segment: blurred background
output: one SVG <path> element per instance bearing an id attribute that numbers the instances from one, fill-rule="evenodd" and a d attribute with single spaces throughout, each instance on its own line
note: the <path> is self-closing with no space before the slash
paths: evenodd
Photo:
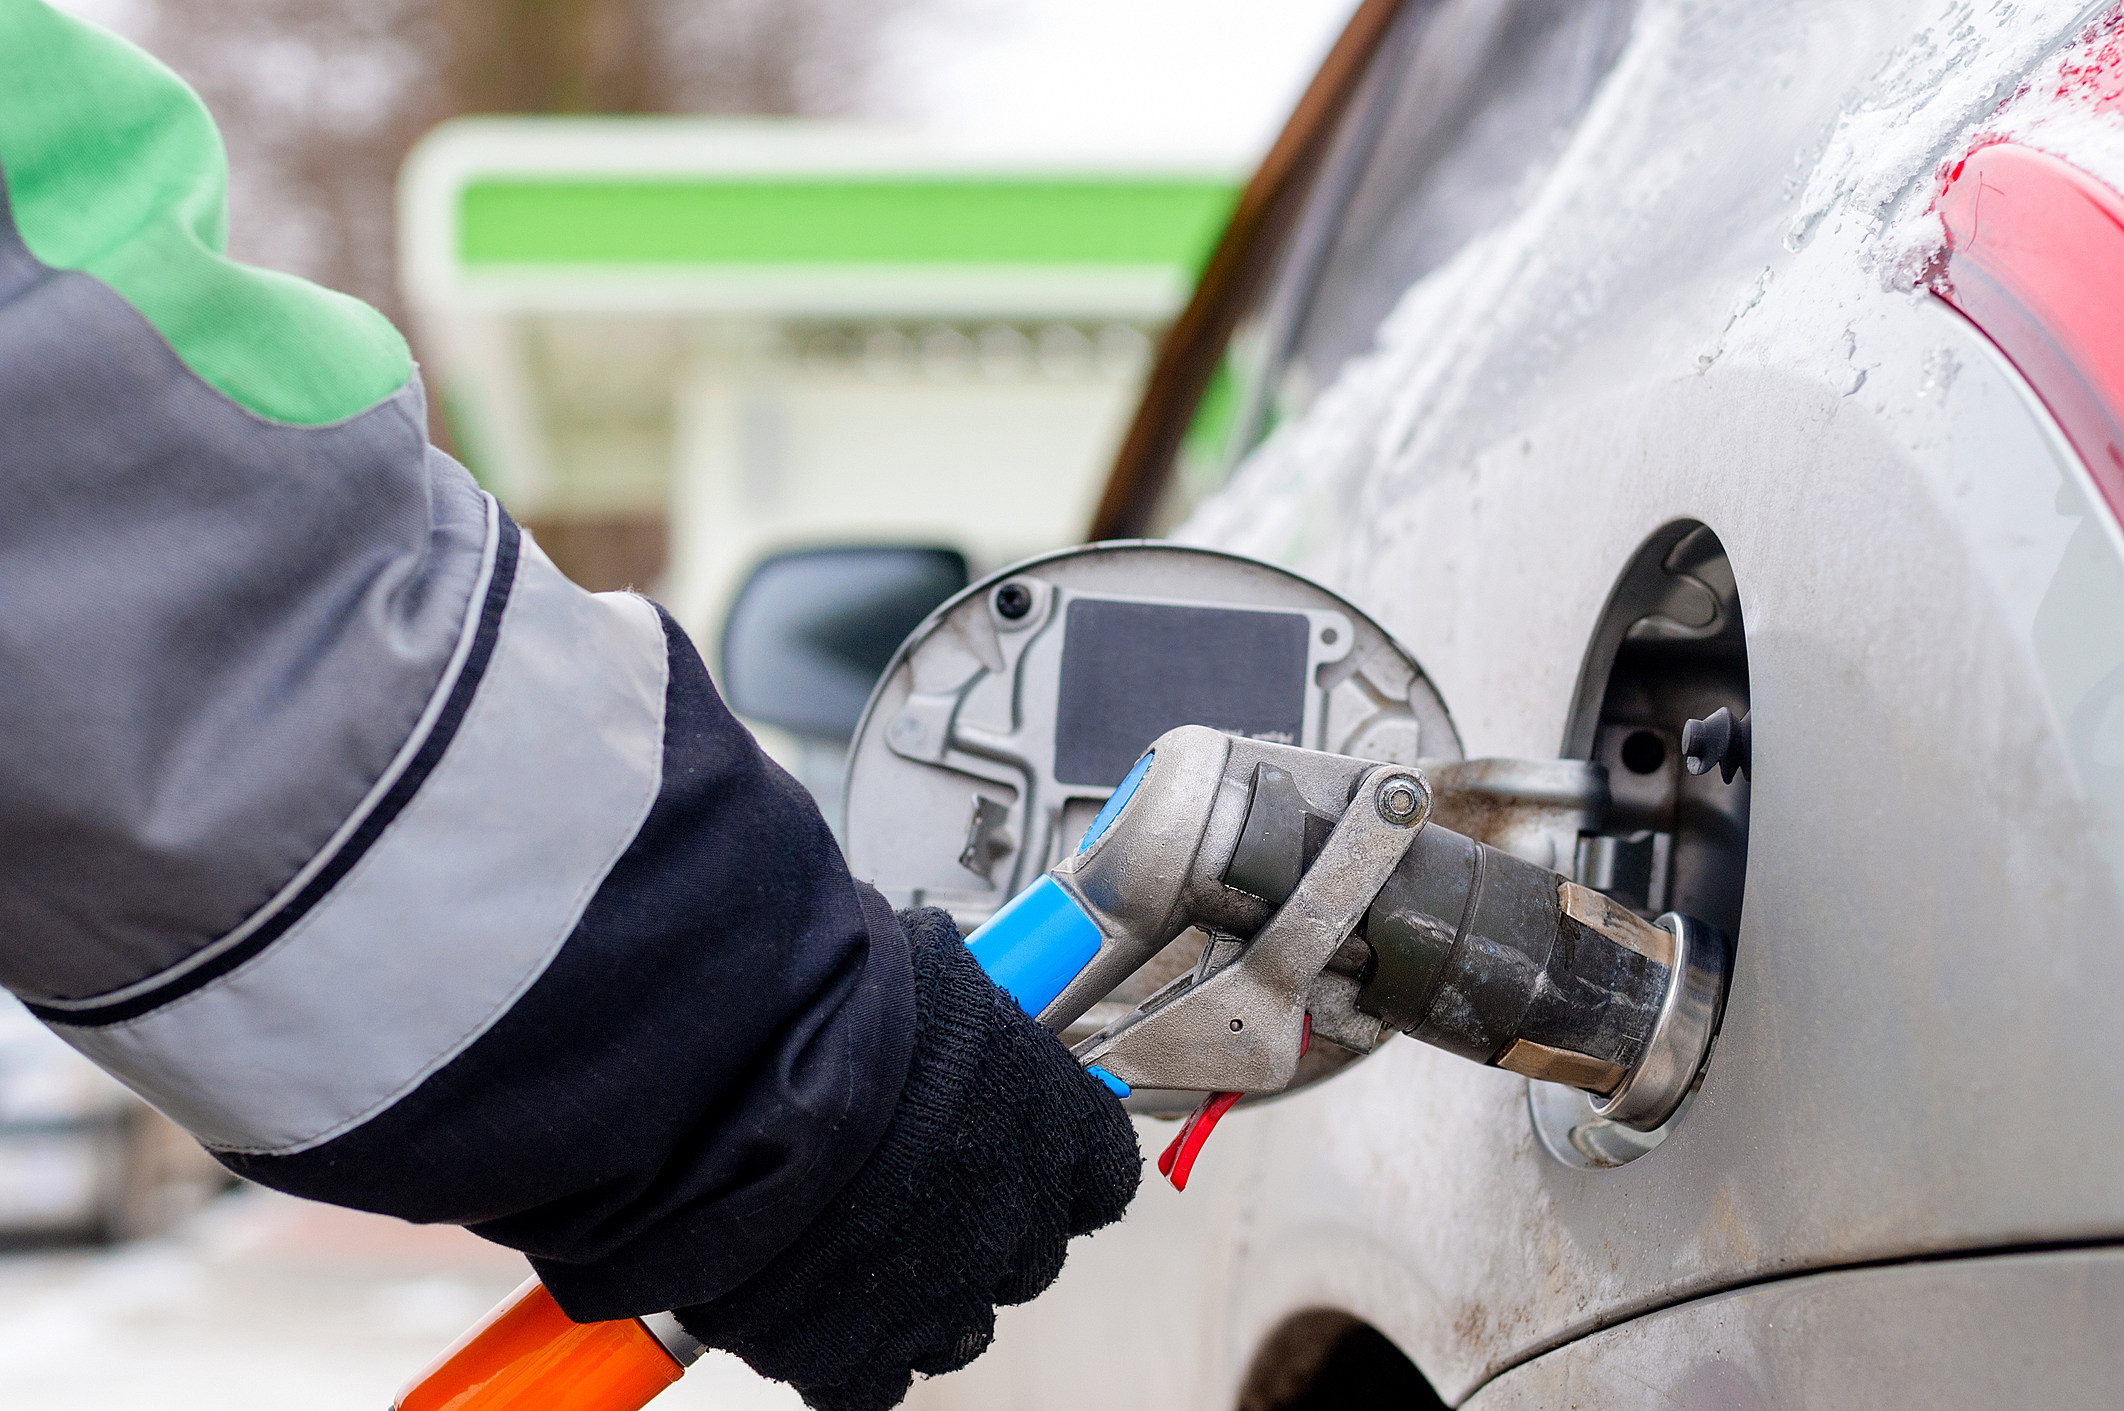
<path id="1" fill-rule="evenodd" d="M 153 51 L 199 89 L 231 153 L 231 254 L 358 295 L 406 329 L 427 376 L 432 430 L 582 584 L 647 591 L 676 613 L 720 675 L 752 631 L 786 641 L 792 611 L 820 646 L 814 662 L 733 702 L 835 816 L 841 747 L 889 645 L 953 587 L 1024 555 L 1080 541 L 1161 333 L 1180 308 L 1241 186 L 1354 5 L 1354 0 L 207 0 L 59 0 Z M 453 1229 L 420 1228 L 233 1187 L 190 1141 L 8 1003 L 0 1009 L 0 1392 L 9 1408 L 296 1406 L 371 1410 L 527 1271 L 521 1259 Z M 799 1404 L 728 1359 L 710 1359 L 658 1403 L 738 1408 Z M 836 621 L 834 603 L 890 603 L 889 620 Z"/>

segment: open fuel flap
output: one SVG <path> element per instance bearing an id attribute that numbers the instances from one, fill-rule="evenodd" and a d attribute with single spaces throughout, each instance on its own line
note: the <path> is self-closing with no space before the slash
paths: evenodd
<path id="1" fill-rule="evenodd" d="M 1322 587 L 1273 565 L 1200 548 L 1132 541 L 1064 550 L 1007 568 L 948 600 L 907 638 L 881 677 L 850 745 L 843 828 L 850 867 L 898 906 L 942 906 L 970 931 L 1069 853 L 1150 742 L 1174 726 L 1202 725 L 1247 738 L 1391 763 L 1458 760 L 1460 744 L 1440 697 L 1411 656 L 1362 612 Z M 1198 963 L 1207 936 L 1191 928 L 1063 1032 L 1073 1043 Z M 1354 1055 L 1325 1042 L 1306 1058 L 1303 1082 L 1332 1070 Z M 1145 1092 L 1130 1104 L 1140 1109 L 1185 1111 L 1193 1096 Z"/>
<path id="2" fill-rule="evenodd" d="M 1351 604 L 1275 566 L 1183 546 L 1134 542 L 1091 546 L 1028 561 L 969 588 L 925 620 L 896 654 L 868 704 L 850 752 L 844 829 L 851 866 L 899 905 L 941 905 L 974 930 L 967 946 L 999 985 L 1070 1044 L 1080 1064 L 1144 1111 L 1179 1111 L 1209 1093 L 1168 1156 L 1176 1185 L 1218 1116 L 1238 1099 L 1277 1094 L 1327 1075 L 1399 1032 L 1472 1060 L 1585 1093 L 1600 1121 L 1648 1132 L 1671 1118 L 1699 1073 L 1723 1002 L 1728 952 L 1717 927 L 1670 911 L 1656 915 L 1579 881 L 1583 839 L 1604 837 L 1611 803 L 1607 765 L 1594 759 L 1465 761 L 1444 704 L 1412 658 Z"/>

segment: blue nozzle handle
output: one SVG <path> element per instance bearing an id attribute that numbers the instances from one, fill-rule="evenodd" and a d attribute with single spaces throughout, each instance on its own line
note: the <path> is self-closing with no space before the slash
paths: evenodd
<path id="1" fill-rule="evenodd" d="M 1099 948 L 1102 936 L 1095 922 L 1051 876 L 1044 875 L 1008 903 L 967 939 L 967 947 L 994 982 L 1029 1013 L 1038 1016 L 1087 965 Z M 1087 1071 L 1121 1098 L 1129 1095 L 1130 1085 L 1095 1065 Z"/>
<path id="2" fill-rule="evenodd" d="M 1028 1014 L 1039 1015 L 1095 956 L 1103 936 L 1095 922 L 1051 876 L 1044 875 L 999 910 L 967 939 L 966 945 L 997 986 L 1011 995 Z"/>

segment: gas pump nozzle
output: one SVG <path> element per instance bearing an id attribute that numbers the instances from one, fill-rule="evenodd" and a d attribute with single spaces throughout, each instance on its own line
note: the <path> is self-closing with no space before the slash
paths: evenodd
<path id="1" fill-rule="evenodd" d="M 1078 850 L 974 933 L 967 944 L 999 983 L 1058 1032 L 1192 925 L 1210 934 L 1197 967 L 1075 1047 L 1077 1059 L 1114 1085 L 1260 1095 L 1288 1087 L 1313 1033 L 1362 1053 L 1394 1029 L 1475 1061 L 1589 1091 L 1601 1116 L 1646 1131 L 1671 1116 L 1697 1079 L 1723 1004 L 1728 968 L 1725 940 L 1713 928 L 1670 913 L 1654 923 L 1563 876 L 1430 822 L 1432 786 L 1422 771 L 1234 737 L 1191 725 L 1164 734 L 1117 789 Z"/>

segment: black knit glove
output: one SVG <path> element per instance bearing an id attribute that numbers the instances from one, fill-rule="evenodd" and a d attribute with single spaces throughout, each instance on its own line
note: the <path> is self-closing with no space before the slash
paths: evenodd
<path id="1" fill-rule="evenodd" d="M 1059 1041 L 994 986 L 964 946 L 946 912 L 928 909 L 900 913 L 914 948 L 918 1028 L 911 1068 L 894 1118 L 870 1159 L 820 1217 L 763 1271 L 718 1300 L 676 1311 L 682 1324 L 705 1343 L 735 1352 L 765 1376 L 788 1382 L 818 1411 L 884 1411 L 905 1397 L 913 1371 L 933 1375 L 959 1369 L 985 1350 L 994 1336 L 994 1306 L 1029 1301 L 1058 1276 L 1068 1240 L 1116 1221 L 1137 1190 L 1142 1165 L 1134 1132 L 1118 1101 L 1095 1079 L 1083 1073 Z"/>

